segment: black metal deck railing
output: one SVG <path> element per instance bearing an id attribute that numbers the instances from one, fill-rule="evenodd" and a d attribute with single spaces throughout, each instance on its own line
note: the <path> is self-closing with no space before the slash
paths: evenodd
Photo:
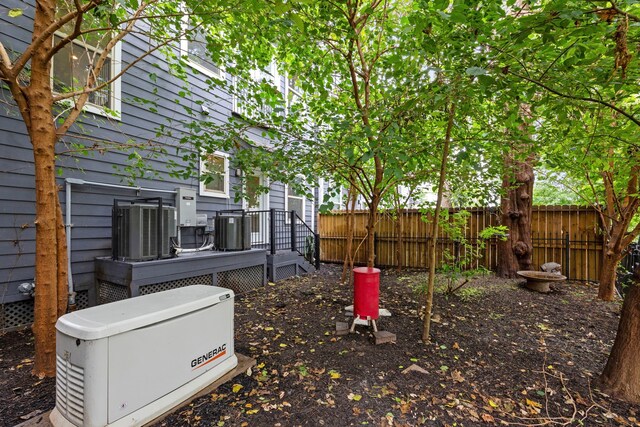
<path id="1" fill-rule="evenodd" d="M 230 214 L 248 217 L 251 231 L 251 247 L 268 249 L 274 255 L 279 251 L 288 251 L 297 252 L 318 269 L 320 262 L 320 239 L 318 234 L 299 216 L 295 210 L 287 211 L 274 209 L 250 211 L 241 209 L 218 211 L 220 215 Z"/>
<path id="2" fill-rule="evenodd" d="M 640 238 L 637 243 L 633 243 L 627 248 L 627 252 L 619 264 L 617 278 L 617 285 L 620 292 L 624 293 L 625 289 L 624 288 L 632 283 L 632 278 L 634 270 L 637 264 L 640 264 Z"/>

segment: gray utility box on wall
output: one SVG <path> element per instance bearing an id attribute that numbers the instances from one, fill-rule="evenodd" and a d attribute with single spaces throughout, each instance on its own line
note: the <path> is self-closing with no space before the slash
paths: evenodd
<path id="1" fill-rule="evenodd" d="M 246 250 L 251 248 L 251 225 L 249 216 L 225 215 L 215 216 L 215 245 L 218 250 Z"/>
<path id="2" fill-rule="evenodd" d="M 158 206 L 150 204 L 119 205 L 115 208 L 114 231 L 114 240 L 113 244 L 117 246 L 117 259 L 144 260 L 170 256 L 170 238 L 176 235 L 176 207 L 162 206 L 162 228 L 158 234 Z M 160 239 L 161 254 L 158 254 L 158 239 Z"/>
<path id="3" fill-rule="evenodd" d="M 189 188 L 176 188 L 176 201 L 178 221 L 178 226 L 183 227 L 193 227 L 197 226 L 196 205 L 196 190 Z"/>

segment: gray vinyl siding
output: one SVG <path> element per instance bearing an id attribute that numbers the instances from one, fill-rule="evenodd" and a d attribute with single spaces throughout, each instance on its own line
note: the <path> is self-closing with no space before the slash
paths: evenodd
<path id="1" fill-rule="evenodd" d="M 231 115 L 232 97 L 218 89 L 210 93 L 202 75 L 190 76 L 189 83 L 192 94 L 189 99 L 179 99 L 178 93 L 185 83 L 170 76 L 165 67 L 153 65 L 163 63 L 163 57 L 151 56 L 142 61 L 122 77 L 121 90 L 121 120 L 116 121 L 88 114 L 65 136 L 64 141 L 74 141 L 74 134 L 84 134 L 96 139 L 122 143 L 131 140 L 142 142 L 155 138 L 155 129 L 161 125 L 171 126 L 174 136 L 180 137 L 179 122 L 190 120 L 183 108 L 184 103 L 198 111 L 197 100 L 205 100 L 210 111 L 208 119 L 223 124 Z M 35 200 L 33 155 L 25 127 L 16 109 L 2 105 L 0 112 L 0 303 L 25 299 L 15 290 L 20 283 L 33 281 L 35 252 Z M 135 189 L 118 189 L 87 185 L 73 185 L 71 194 L 72 250 L 71 261 L 75 290 L 86 289 L 94 285 L 94 258 L 111 255 L 111 209 L 114 199 L 134 199 L 140 197 L 163 197 L 163 201 L 173 203 L 173 194 L 143 191 L 138 194 Z M 75 178 L 87 181 L 126 186 L 126 177 L 117 175 L 114 165 L 121 167 L 127 163 L 127 154 L 120 151 L 75 158 L 61 155 L 58 163 L 64 172 L 59 178 L 62 212 L 66 212 L 65 178 Z M 197 176 L 185 181 L 169 176 L 166 166 L 167 158 L 148 160 L 160 174 L 160 179 L 150 178 L 138 179 L 135 185 L 160 190 L 173 190 L 177 187 L 189 187 L 197 190 L 198 213 L 206 213 L 211 217 L 216 210 L 241 208 L 242 202 L 234 202 L 234 188 L 239 182 L 234 169 L 230 167 L 230 195 L 228 199 L 200 196 Z M 10 49 L 22 51 L 31 37 L 33 9 L 18 0 L 6 0 L 3 5 L 7 9 L 22 7 L 25 13 L 19 18 L 0 17 L 0 40 Z M 128 64 L 146 49 L 144 41 L 136 37 L 129 37 L 122 43 L 122 64 Z M 284 209 L 284 185 L 272 182 L 269 199 L 271 208 Z M 135 98 L 151 99 L 156 102 L 157 113 L 150 111 L 149 106 L 132 102 Z M 167 144 L 170 159 L 175 152 L 170 148 L 175 141 L 168 139 L 159 142 Z M 253 138 L 258 141 L 267 142 L 257 129 Z M 0 96 L 10 100 L 10 94 L 0 86 Z M 312 214 L 311 201 L 307 200 L 307 218 Z M 157 75 L 156 81 L 151 81 L 147 75 L 152 72 Z M 227 82 L 231 82 L 231 76 L 226 75 Z M 280 85 L 284 88 L 284 76 Z"/>

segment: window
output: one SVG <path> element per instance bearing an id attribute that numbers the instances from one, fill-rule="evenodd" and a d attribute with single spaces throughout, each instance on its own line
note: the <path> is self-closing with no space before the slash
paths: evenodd
<path id="1" fill-rule="evenodd" d="M 288 211 L 295 210 L 300 219 L 305 220 L 305 197 L 304 193 L 297 191 L 294 187 L 290 185 L 285 185 L 285 191 L 287 196 L 285 202 L 285 210 Z"/>
<path id="2" fill-rule="evenodd" d="M 181 51 L 182 55 L 192 67 L 207 76 L 212 77 L 223 78 L 223 74 L 221 68 L 213 63 L 210 59 L 208 53 L 206 35 L 202 29 L 198 29 L 191 32 L 187 39 L 183 39 L 181 43 Z"/>
<path id="3" fill-rule="evenodd" d="M 319 130 L 311 125 L 312 121 L 307 108 L 302 104 L 302 95 L 303 93 L 299 76 L 295 76 L 289 75 L 285 80 L 285 89 L 286 115 L 295 114 L 298 116 L 297 118 L 302 124 L 305 130 L 310 134 Z"/>
<path id="4" fill-rule="evenodd" d="M 200 194 L 204 196 L 227 198 L 229 197 L 229 172 L 228 155 L 220 152 L 214 152 L 216 153 L 203 155 L 201 161 Z"/>
<path id="5" fill-rule="evenodd" d="M 94 71 L 93 65 L 102 53 L 107 41 L 104 37 L 100 39 L 85 37 L 81 40 L 75 40 L 67 44 L 57 52 L 52 61 L 52 85 L 55 92 L 60 94 L 80 90 L 86 85 L 89 77 Z M 102 88 L 90 93 L 85 109 L 93 113 L 119 117 L 121 109 L 120 100 L 120 78 Z M 98 86 L 109 81 L 120 72 L 121 43 L 117 43 L 108 56 L 98 75 L 95 76 L 95 85 Z M 60 42 L 65 36 L 61 33 L 56 33 L 53 38 L 54 45 Z"/>
<path id="6" fill-rule="evenodd" d="M 298 78 L 295 76 L 289 76 L 286 80 L 286 95 L 287 107 L 288 109 L 299 101 L 301 97 L 301 92 L 298 83 Z"/>
<path id="7" fill-rule="evenodd" d="M 250 75 L 252 81 L 256 84 L 261 84 L 265 83 L 271 85 L 275 91 L 280 92 L 279 77 L 276 64 L 272 62 L 267 68 L 260 70 L 253 70 Z M 247 98 L 251 98 L 251 89 L 247 88 L 239 88 L 239 83 L 237 77 L 234 81 L 237 94 L 234 94 L 233 101 L 233 112 L 245 117 L 250 115 L 245 103 Z M 265 115 L 270 115 L 273 111 L 273 107 L 263 102 L 259 107 L 259 111 L 257 115 L 261 113 Z"/>

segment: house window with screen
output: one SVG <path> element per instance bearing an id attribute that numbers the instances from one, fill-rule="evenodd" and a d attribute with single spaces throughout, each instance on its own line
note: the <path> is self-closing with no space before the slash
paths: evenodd
<path id="1" fill-rule="evenodd" d="M 266 104 L 259 105 L 256 114 L 252 114 L 251 110 L 245 104 L 246 98 L 250 98 L 251 91 L 247 88 L 240 88 L 240 80 L 236 77 L 234 82 L 236 93 L 233 97 L 233 112 L 244 117 L 258 119 L 261 114 L 270 115 L 273 111 L 273 106 Z M 251 81 L 255 84 L 267 84 L 272 85 L 274 89 L 281 91 L 279 84 L 279 75 L 276 65 L 273 61 L 267 68 L 251 71 L 250 76 Z M 254 115 L 257 117 L 252 117 Z"/>
<path id="2" fill-rule="evenodd" d="M 299 86 L 299 82 L 297 76 L 288 76 L 286 82 L 287 88 L 286 92 L 287 102 L 287 108 L 292 108 L 290 107 L 295 104 L 300 101 L 301 96 L 301 92 Z"/>
<path id="3" fill-rule="evenodd" d="M 55 92 L 60 94 L 82 90 L 86 85 L 91 75 L 95 80 L 94 86 L 99 86 L 105 83 L 110 82 L 105 86 L 90 93 L 85 109 L 93 113 L 119 116 L 120 110 L 120 80 L 109 81 L 120 72 L 120 60 L 121 44 L 117 43 L 111 51 L 101 69 L 96 71 L 95 67 L 109 40 L 106 36 L 94 36 L 90 34 L 68 43 L 57 52 L 52 61 L 52 85 Z M 62 33 L 56 33 L 53 38 L 54 47 L 66 36 Z"/>
<path id="4" fill-rule="evenodd" d="M 221 68 L 212 62 L 208 53 L 206 36 L 202 29 L 192 31 L 187 39 L 182 39 L 181 46 L 182 55 L 193 68 L 208 76 L 222 78 L 223 74 Z"/>
<path id="5" fill-rule="evenodd" d="M 227 198 L 229 197 L 229 175 L 228 156 L 223 153 L 218 152 L 201 156 L 201 163 L 200 194 L 204 196 Z"/>
<path id="6" fill-rule="evenodd" d="M 305 219 L 305 198 L 304 193 L 297 191 L 293 186 L 287 185 L 286 192 L 287 193 L 286 204 L 285 210 L 290 211 L 295 210 L 298 216 L 303 220 Z"/>

